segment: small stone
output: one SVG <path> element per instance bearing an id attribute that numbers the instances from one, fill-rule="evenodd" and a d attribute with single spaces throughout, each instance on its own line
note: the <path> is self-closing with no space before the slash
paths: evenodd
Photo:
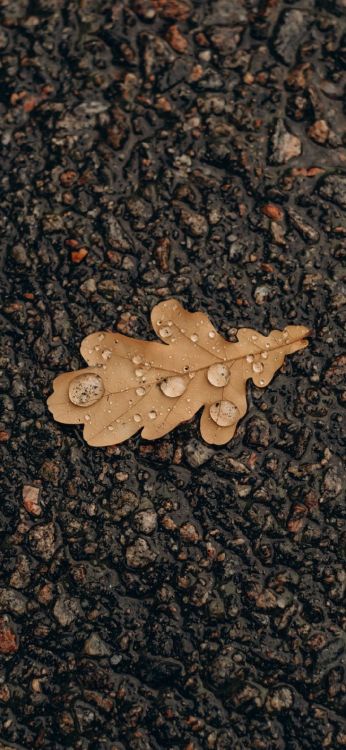
<path id="1" fill-rule="evenodd" d="M 273 691 L 271 695 L 269 695 L 266 701 L 266 705 L 269 711 L 273 711 L 278 712 L 289 709 L 293 704 L 293 694 L 291 690 L 285 686 L 281 686 Z"/>
<path id="2" fill-rule="evenodd" d="M 291 224 L 299 233 L 306 241 L 313 243 L 317 243 L 320 237 L 319 232 L 310 225 L 305 223 L 300 214 L 292 209 L 288 209 L 287 213 Z"/>
<path id="3" fill-rule="evenodd" d="M 184 208 L 181 211 L 181 218 L 182 222 L 189 232 L 193 237 L 202 237 L 206 235 L 208 231 L 208 223 L 204 216 L 200 215 L 202 214 L 195 213 Z"/>
<path id="4" fill-rule="evenodd" d="M 270 438 L 270 432 L 268 423 L 262 419 L 257 417 L 253 417 L 247 422 L 244 441 L 248 446 L 256 448 L 266 448 L 269 446 Z"/>
<path id="5" fill-rule="evenodd" d="M 52 521 L 51 523 L 34 526 L 29 532 L 29 541 L 33 554 L 41 558 L 46 561 L 50 560 L 54 555 L 56 544 L 56 532 L 55 525 Z"/>
<path id="6" fill-rule="evenodd" d="M 195 439 L 193 439 L 185 446 L 184 453 L 187 461 L 192 468 L 197 468 L 201 466 L 207 462 L 214 454 L 214 450 L 205 444 L 200 442 Z"/>
<path id="7" fill-rule="evenodd" d="M 298 156 L 301 154 L 301 143 L 300 139 L 289 131 L 286 127 L 283 119 L 279 118 L 276 122 L 273 134 L 271 140 L 271 146 L 272 152 L 270 158 L 270 162 L 275 165 L 281 165 Z"/>
<path id="8" fill-rule="evenodd" d="M 10 588 L 6 589 L 0 589 L 0 610 L 6 611 L 11 613 L 15 615 L 22 615 L 26 612 L 27 606 L 25 597 L 17 591 L 13 589 Z"/>
<path id="9" fill-rule="evenodd" d="M 317 190 L 320 196 L 336 204 L 342 209 L 346 209 L 346 174 L 342 174 L 335 173 L 324 176 L 319 183 Z"/>
<path id="10" fill-rule="evenodd" d="M 273 43 L 274 50 L 280 59 L 286 64 L 291 66 L 295 63 L 298 45 L 305 31 L 306 25 L 306 15 L 301 10 L 295 9 L 290 9 L 280 14 L 279 21 L 274 30 Z"/>
<path id="11" fill-rule="evenodd" d="M 145 534 L 151 534 L 155 530 L 157 523 L 157 513 L 153 510 L 150 509 L 137 512 L 134 517 L 134 524 L 137 530 Z"/>
<path id="12" fill-rule="evenodd" d="M 325 474 L 323 480 L 323 490 L 325 494 L 329 497 L 335 497 L 339 495 L 342 491 L 343 487 L 343 483 L 342 479 L 339 475 L 336 467 L 329 467 Z"/>
<path id="13" fill-rule="evenodd" d="M 73 623 L 77 616 L 81 614 L 81 611 L 78 599 L 62 595 L 56 601 L 53 609 L 53 613 L 58 622 L 64 627 L 69 626 Z"/>
<path id="14" fill-rule="evenodd" d="M 177 25 L 171 25 L 166 33 L 166 39 L 172 48 L 176 51 L 182 54 L 186 52 L 188 48 L 188 42 L 187 40 L 180 31 Z"/>
<path id="15" fill-rule="evenodd" d="M 324 374 L 323 380 L 327 385 L 332 386 L 341 386 L 345 383 L 346 377 L 346 354 L 342 354 L 332 360 Z"/>
<path id="16" fill-rule="evenodd" d="M 197 529 L 192 523 L 184 523 L 180 528 L 180 534 L 183 539 L 188 542 L 193 543 L 197 543 L 201 538 Z"/>
<path id="17" fill-rule="evenodd" d="M 105 657 L 111 655 L 111 650 L 109 646 L 105 643 L 99 635 L 96 632 L 91 634 L 84 644 L 84 651 L 87 655 L 92 656 Z"/>
<path id="18" fill-rule="evenodd" d="M 133 545 L 128 546 L 126 550 L 126 561 L 129 566 L 133 568 L 145 568 L 156 559 L 157 555 L 150 547 L 146 539 L 138 537 Z"/>
<path id="19" fill-rule="evenodd" d="M 9 618 L 5 615 L 0 617 L 0 654 L 7 655 L 17 652 L 19 647 L 19 641 L 12 624 Z"/>
<path id="20" fill-rule="evenodd" d="M 310 138 L 319 144 L 324 145 L 328 140 L 330 129 L 326 121 L 324 120 L 316 120 L 313 124 L 308 130 L 307 132 Z"/>
<path id="21" fill-rule="evenodd" d="M 39 502 L 40 489 L 37 487 L 29 485 L 24 485 L 22 490 L 23 504 L 25 508 L 31 515 L 36 516 L 40 516 L 42 513 L 42 509 Z"/>

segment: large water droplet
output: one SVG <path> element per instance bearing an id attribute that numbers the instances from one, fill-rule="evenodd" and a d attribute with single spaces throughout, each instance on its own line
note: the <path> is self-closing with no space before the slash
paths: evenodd
<path id="1" fill-rule="evenodd" d="M 198 335 L 195 333 L 190 336 L 192 342 L 195 343 L 198 341 Z"/>
<path id="2" fill-rule="evenodd" d="M 183 394 L 186 389 L 187 385 L 185 381 L 182 377 L 176 376 L 171 377 L 167 378 L 160 383 L 160 388 L 163 393 L 168 397 L 175 398 Z"/>
<path id="3" fill-rule="evenodd" d="M 150 419 L 155 419 L 157 416 L 157 412 L 153 409 L 151 410 L 150 410 L 148 415 Z"/>
<path id="4" fill-rule="evenodd" d="M 223 364 L 218 363 L 211 365 L 208 369 L 207 374 L 207 378 L 210 384 L 217 387 L 221 387 L 225 386 L 229 382 L 230 372 L 227 366 Z"/>
<path id="5" fill-rule="evenodd" d="M 136 423 L 137 421 L 137 423 L 141 421 L 141 415 L 139 414 L 135 414 L 133 418 Z"/>
<path id="6" fill-rule="evenodd" d="M 101 399 L 105 391 L 102 379 L 99 375 L 92 373 L 86 373 L 76 377 L 70 382 L 68 394 L 71 402 L 78 406 L 89 406 Z"/>
<path id="7" fill-rule="evenodd" d="M 166 326 L 163 327 L 159 329 L 159 333 L 162 338 L 167 338 L 171 336 L 172 335 L 172 331 L 170 327 Z"/>
<path id="8" fill-rule="evenodd" d="M 144 396 L 146 392 L 145 389 L 146 388 L 140 387 L 139 386 L 136 390 L 136 394 L 139 396 Z"/>
<path id="9" fill-rule="evenodd" d="M 252 368 L 255 373 L 259 373 L 263 371 L 264 367 L 262 363 L 260 362 L 255 362 L 252 367 Z"/>
<path id="10" fill-rule="evenodd" d="M 139 355 L 134 355 L 132 358 L 132 362 L 137 365 L 141 363 L 142 361 L 142 357 Z"/>
<path id="11" fill-rule="evenodd" d="M 236 405 L 230 401 L 222 400 L 211 405 L 209 411 L 211 419 L 219 426 L 224 427 L 229 426 L 235 423 L 238 419 L 239 411 Z"/>

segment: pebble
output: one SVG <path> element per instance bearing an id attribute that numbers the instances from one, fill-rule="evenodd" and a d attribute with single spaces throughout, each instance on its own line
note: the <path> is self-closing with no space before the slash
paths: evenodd
<path id="1" fill-rule="evenodd" d="M 151 548 L 146 539 L 142 537 L 138 537 L 134 543 L 134 544 L 128 546 L 126 550 L 126 562 L 129 567 L 142 569 L 146 567 L 156 560 L 157 555 Z"/>
<path id="2" fill-rule="evenodd" d="M 57 540 L 56 535 L 56 529 L 55 524 L 52 522 L 50 523 L 34 526 L 29 532 L 29 543 L 33 554 L 46 561 L 50 560 L 53 557 L 56 547 Z"/>
<path id="3" fill-rule="evenodd" d="M 279 118 L 276 122 L 273 134 L 271 140 L 271 153 L 270 160 L 273 165 L 281 165 L 287 163 L 290 159 L 295 158 L 301 154 L 301 142 L 299 138 L 288 130 L 283 119 Z"/>

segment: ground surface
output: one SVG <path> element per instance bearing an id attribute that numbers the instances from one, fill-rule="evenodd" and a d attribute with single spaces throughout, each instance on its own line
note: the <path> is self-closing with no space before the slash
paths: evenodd
<path id="1" fill-rule="evenodd" d="M 169 750 L 338 750 L 344 747 L 342 646 L 342 383 L 346 365 L 342 355 L 342 244 L 345 237 L 345 156 L 342 151 L 342 70 L 346 55 L 342 35 L 343 0 L 289 2 L 242 0 L 135 0 L 131 2 L 39 0 L 2 0 L 0 9 L 2 189 L 0 212 L 3 302 L 2 319 L 0 435 L 3 447 L 1 521 L 0 653 L 0 749 Z M 154 444 L 137 437 L 118 448 L 92 449 L 83 442 L 80 429 L 55 424 L 44 405 L 56 373 L 80 366 L 79 345 L 84 335 L 104 327 L 147 339 L 153 337 L 148 315 L 154 303 L 174 295 L 191 310 L 203 309 L 227 338 L 240 326 L 253 326 L 264 332 L 287 323 L 307 324 L 315 330 L 310 348 L 291 357 L 265 392 L 249 387 L 249 411 L 231 444 L 218 450 L 202 444 L 196 419 Z"/>

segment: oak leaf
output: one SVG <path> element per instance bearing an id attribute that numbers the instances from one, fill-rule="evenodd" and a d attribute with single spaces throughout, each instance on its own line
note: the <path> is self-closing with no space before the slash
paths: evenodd
<path id="1" fill-rule="evenodd" d="M 283 363 L 285 356 L 307 346 L 306 336 L 311 332 L 305 326 L 287 326 L 283 331 L 273 330 L 267 337 L 250 328 L 238 329 L 236 343 L 229 343 L 221 337 L 204 313 L 191 313 L 185 310 L 177 300 L 171 299 L 154 306 L 151 315 L 152 327 L 164 343 L 132 339 L 119 333 L 97 332 L 86 337 L 81 344 L 81 354 L 88 364 L 88 368 L 59 375 L 54 381 L 54 391 L 48 400 L 48 406 L 57 421 L 71 424 L 84 424 L 84 438 L 91 446 L 105 446 L 121 443 L 140 430 L 143 438 L 150 440 L 162 437 L 181 423 L 192 418 L 200 408 L 204 406 L 200 422 L 201 434 L 206 443 L 223 444 L 233 438 L 238 422 L 247 412 L 246 381 L 250 378 L 258 388 L 266 387 Z"/>

